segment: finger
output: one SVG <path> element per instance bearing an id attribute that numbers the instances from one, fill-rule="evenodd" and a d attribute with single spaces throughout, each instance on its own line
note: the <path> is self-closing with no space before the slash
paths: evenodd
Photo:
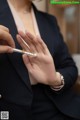
<path id="1" fill-rule="evenodd" d="M 25 42 L 25 40 L 20 36 L 19 36 L 22 41 L 28 49 L 30 49 L 29 44 L 28 46 L 27 42 Z"/>
<path id="2" fill-rule="evenodd" d="M 22 37 L 21 39 L 20 35 L 17 35 L 17 40 L 20 45 L 21 46 L 23 50 L 28 51 L 30 51 L 30 46 L 29 48 L 27 42 L 25 45 L 23 41 L 22 42 Z M 26 46 L 26 44 L 27 44 L 27 45 Z"/>
<path id="3" fill-rule="evenodd" d="M 30 73 L 31 73 L 32 69 L 32 66 L 30 62 L 29 57 L 25 54 L 21 57 L 23 57 L 23 60 L 25 65 Z"/>
<path id="4" fill-rule="evenodd" d="M 30 48 L 30 52 L 36 52 L 36 48 L 35 47 L 31 41 L 31 39 L 25 34 L 21 31 L 18 32 L 21 37 L 26 41 L 24 42 L 27 42 Z"/>
<path id="5" fill-rule="evenodd" d="M 11 47 L 7 46 L 0 45 L 0 53 L 12 53 L 13 51 Z"/>
<path id="6" fill-rule="evenodd" d="M 5 40 L 8 44 L 9 46 L 14 47 L 15 47 L 15 44 L 13 39 L 11 35 L 7 32 L 0 29 L 0 40 Z"/>
<path id="7" fill-rule="evenodd" d="M 32 49 L 32 52 L 37 52 L 37 49 L 36 49 L 36 43 L 33 42 L 35 41 L 35 37 L 32 39 L 32 38 L 31 38 L 26 34 L 26 38 L 30 47 Z M 34 39 L 34 40 L 33 39 Z"/>
<path id="8" fill-rule="evenodd" d="M 36 37 L 34 37 L 31 33 L 27 32 L 26 35 L 30 42 L 31 40 L 32 44 L 36 47 L 35 48 L 38 52 L 42 52 L 43 50 Z"/>
<path id="9" fill-rule="evenodd" d="M 42 47 L 43 50 L 45 54 L 49 54 L 49 51 L 47 46 L 41 38 L 42 37 L 37 36 L 37 40 Z"/>
<path id="10" fill-rule="evenodd" d="M 6 27 L 2 25 L 0 25 L 0 29 L 5 30 L 3 31 L 9 32 L 9 29 Z"/>

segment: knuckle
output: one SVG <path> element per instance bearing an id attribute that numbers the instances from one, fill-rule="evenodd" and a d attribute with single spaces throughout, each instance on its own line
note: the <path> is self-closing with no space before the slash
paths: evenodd
<path id="1" fill-rule="evenodd" d="M 9 48 L 10 47 L 6 46 L 6 50 L 8 53 L 9 49 Z"/>
<path id="2" fill-rule="evenodd" d="M 11 50 L 11 48 L 7 46 L 6 51 L 8 54 Z"/>

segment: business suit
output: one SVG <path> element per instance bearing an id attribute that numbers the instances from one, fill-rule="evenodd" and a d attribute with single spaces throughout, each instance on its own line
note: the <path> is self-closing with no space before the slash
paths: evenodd
<path id="1" fill-rule="evenodd" d="M 80 119 L 80 113 L 79 115 L 80 107 L 80 102 L 78 97 L 74 97 L 75 95 L 71 92 L 70 87 L 71 86 L 72 86 L 75 81 L 77 77 L 77 70 L 75 65 L 69 54 L 65 45 L 63 41 L 62 42 L 62 37 L 57 26 L 56 20 L 55 17 L 53 17 L 47 14 L 40 12 L 33 6 L 37 21 L 41 36 L 44 41 L 48 47 L 54 59 L 55 66 L 57 71 L 58 71 L 62 74 L 63 74 L 65 81 L 65 85 L 63 89 L 61 91 L 57 92 L 51 90 L 49 86 L 41 85 L 44 86 L 44 91 L 46 95 L 56 106 L 61 112 L 67 115 L 69 115 Z M 2 95 L 3 99 L 4 99 L 8 101 L 17 105 L 26 106 L 27 106 L 28 112 L 31 107 L 33 96 L 33 92 L 30 85 L 28 73 L 24 64 L 23 65 L 22 56 L 19 54 L 14 53 L 12 54 L 1 54 L 0 57 L 0 92 Z M 14 38 L 16 45 L 17 48 L 21 49 L 20 45 L 17 43 L 16 38 L 17 31 L 13 18 L 6 0 L 1 0 L 0 3 L 0 24 L 1 24 L 9 28 L 10 31 L 13 38 Z"/>

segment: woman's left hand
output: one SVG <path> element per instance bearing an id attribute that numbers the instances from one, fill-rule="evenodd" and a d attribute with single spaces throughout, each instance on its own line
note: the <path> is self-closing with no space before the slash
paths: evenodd
<path id="1" fill-rule="evenodd" d="M 24 33 L 20 31 L 19 34 L 18 36 L 17 34 L 17 39 L 22 48 L 23 49 L 29 52 L 32 52 L 37 54 L 38 55 L 34 57 L 28 56 L 25 54 L 23 56 L 23 60 L 25 65 L 28 70 L 30 78 L 31 81 L 35 81 L 35 83 L 40 83 L 48 85 L 52 85 L 54 86 L 59 85 L 60 81 L 59 82 L 58 78 L 55 68 L 53 59 L 46 45 L 43 41 L 39 36 L 34 37 L 32 34 L 27 32 L 25 35 Z M 23 38 L 30 47 L 30 49 L 27 49 L 27 48 L 20 38 L 20 36 Z"/>

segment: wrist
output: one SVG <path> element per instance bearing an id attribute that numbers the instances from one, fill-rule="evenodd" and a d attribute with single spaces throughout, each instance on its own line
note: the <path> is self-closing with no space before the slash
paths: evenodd
<path id="1" fill-rule="evenodd" d="M 61 85 L 61 74 L 58 72 L 56 72 L 56 75 L 53 86 L 55 86 L 53 87 L 57 86 Z"/>
<path id="2" fill-rule="evenodd" d="M 57 78 L 56 76 L 57 80 L 56 78 L 57 83 L 56 81 L 57 84 L 56 85 L 52 85 L 50 86 L 52 90 L 58 91 L 62 89 L 64 86 L 64 77 L 58 72 L 56 72 Z"/>
<path id="3" fill-rule="evenodd" d="M 57 86 L 61 85 L 61 74 L 58 72 L 56 72 L 56 76 Z"/>

